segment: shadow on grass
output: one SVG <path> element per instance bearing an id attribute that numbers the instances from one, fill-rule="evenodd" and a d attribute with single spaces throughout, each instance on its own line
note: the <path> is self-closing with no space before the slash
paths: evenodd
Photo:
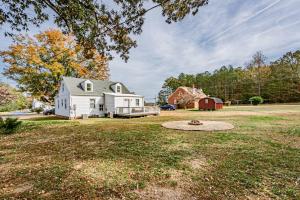
<path id="1" fill-rule="evenodd" d="M 47 121 L 52 120 L 65 121 L 69 121 L 66 119 L 60 118 L 56 116 L 46 116 L 42 117 L 36 117 L 28 119 L 22 119 L 25 121 Z"/>

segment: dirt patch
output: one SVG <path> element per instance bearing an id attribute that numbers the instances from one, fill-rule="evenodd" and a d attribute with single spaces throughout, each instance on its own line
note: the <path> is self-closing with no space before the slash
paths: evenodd
<path id="1" fill-rule="evenodd" d="M 89 161 L 85 162 L 81 162 L 73 164 L 73 169 L 94 180 L 96 183 L 101 184 L 105 183 L 108 184 L 125 184 L 130 180 L 129 171 L 128 167 L 121 162 L 115 161 Z"/>
<path id="2" fill-rule="evenodd" d="M 207 161 L 204 157 L 200 157 L 202 158 L 198 158 L 190 160 L 187 162 L 192 169 L 195 170 L 205 170 L 207 169 L 209 165 Z"/>
<path id="3" fill-rule="evenodd" d="M 240 200 L 271 200 L 271 198 L 264 196 L 266 195 L 260 194 L 262 195 L 250 195 L 243 197 L 240 198 Z"/>
<path id="4" fill-rule="evenodd" d="M 33 184 L 29 182 L 26 182 L 21 184 L 15 185 L 11 185 L 7 186 L 2 189 L 6 194 L 17 194 L 25 192 L 31 190 L 33 188 Z"/>
<path id="5" fill-rule="evenodd" d="M 192 144 L 188 143 L 177 143 L 179 144 L 175 144 L 169 145 L 170 144 L 166 145 L 163 145 L 164 148 L 170 151 L 183 150 L 188 150 L 192 148 Z"/>
<path id="6" fill-rule="evenodd" d="M 140 199 L 149 200 L 176 200 L 191 199 L 188 194 L 185 193 L 181 190 L 177 188 L 178 189 L 169 188 L 154 186 L 150 186 L 142 190 L 140 190 L 136 191 L 136 193 Z"/>
<path id="7" fill-rule="evenodd" d="M 203 121 L 201 120 L 202 125 L 189 125 L 189 122 L 191 121 L 176 121 L 166 122 L 161 125 L 166 128 L 179 130 L 194 131 L 212 131 L 229 130 L 234 128 L 235 127 L 231 124 L 226 122 L 218 121 Z"/>
<path id="8" fill-rule="evenodd" d="M 182 171 L 182 170 L 171 169 L 169 170 L 168 171 L 169 177 L 166 181 L 161 184 L 147 186 L 145 189 L 141 190 L 136 190 L 135 192 L 139 198 L 139 199 L 152 200 L 184 200 L 186 199 L 191 200 L 196 199 L 190 194 L 189 190 L 193 184 L 193 180 Z"/>
<path id="9" fill-rule="evenodd" d="M 0 167 L 0 176 L 4 176 L 9 173 L 11 165 L 12 164 L 6 163 L 5 164 L 1 164 Z"/>

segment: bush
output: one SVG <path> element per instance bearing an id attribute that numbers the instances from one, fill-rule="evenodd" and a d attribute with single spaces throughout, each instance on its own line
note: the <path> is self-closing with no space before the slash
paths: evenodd
<path id="1" fill-rule="evenodd" d="M 252 102 L 253 105 L 257 105 L 263 103 L 263 98 L 259 96 L 254 96 L 250 98 L 249 101 Z"/>
<path id="2" fill-rule="evenodd" d="M 40 107 L 38 108 L 33 109 L 30 111 L 38 113 L 39 114 L 44 111 L 44 109 Z"/>
<path id="3" fill-rule="evenodd" d="M 9 134 L 14 133 L 21 125 L 23 123 L 16 118 L 7 118 L 4 120 L 0 116 L 0 132 L 5 134 Z"/>

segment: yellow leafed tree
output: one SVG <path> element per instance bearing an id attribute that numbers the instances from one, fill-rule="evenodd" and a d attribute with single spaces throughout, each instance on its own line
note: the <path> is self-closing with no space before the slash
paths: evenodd
<path id="1" fill-rule="evenodd" d="M 61 31 L 54 29 L 50 29 L 42 33 L 36 35 L 32 37 L 21 35 L 14 38 L 14 44 L 11 45 L 8 50 L 0 52 L 0 55 L 3 59 L 4 63 L 8 64 L 4 72 L 7 77 L 17 82 L 20 89 L 30 93 L 37 98 L 44 101 L 53 102 L 54 98 L 58 91 L 60 80 L 62 76 L 67 76 L 89 78 L 104 80 L 108 79 L 109 77 L 108 61 L 105 56 L 99 54 L 96 50 L 88 52 L 86 52 L 82 46 L 78 45 L 72 35 L 64 35 Z"/>

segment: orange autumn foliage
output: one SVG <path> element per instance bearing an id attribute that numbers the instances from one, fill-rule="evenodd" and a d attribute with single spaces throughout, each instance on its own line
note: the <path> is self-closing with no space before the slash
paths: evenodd
<path id="1" fill-rule="evenodd" d="M 0 56 L 3 58 L 3 62 L 9 65 L 5 69 L 4 73 L 7 77 L 16 81 L 21 90 L 32 93 L 31 94 L 35 97 L 42 100 L 52 102 L 58 90 L 61 76 L 70 76 L 105 80 L 109 78 L 108 61 L 105 56 L 101 55 L 95 50 L 90 52 L 89 57 L 85 56 L 84 48 L 77 44 L 73 36 L 71 35 L 64 35 L 61 31 L 54 29 L 50 29 L 33 37 L 21 35 L 15 37 L 15 43 L 10 46 L 8 50 L 0 52 Z"/>

